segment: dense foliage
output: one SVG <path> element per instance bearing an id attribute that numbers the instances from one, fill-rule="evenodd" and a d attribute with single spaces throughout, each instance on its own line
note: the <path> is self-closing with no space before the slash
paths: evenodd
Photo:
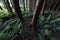
<path id="1" fill-rule="evenodd" d="M 0 21 L 0 40 L 15 40 L 15 38 L 18 37 L 18 32 L 19 30 L 19 34 L 20 34 L 22 38 L 26 39 L 27 38 L 28 40 L 27 36 L 28 38 L 30 34 L 31 36 L 32 30 L 29 26 L 28 28 L 28 25 L 24 27 L 23 26 L 21 23 L 22 22 L 18 20 L 20 19 L 15 18 L 11 19 L 11 17 L 8 21 L 7 19 L 6 22 L 4 22 Z M 51 19 L 52 16 L 56 15 L 56 12 L 51 12 L 48 14 L 47 10 L 44 15 L 45 16 L 40 17 L 40 15 L 37 23 L 37 25 L 39 29 L 37 30 L 39 30 L 38 33 L 38 40 L 44 40 L 46 36 L 49 38 L 51 39 L 49 40 L 56 40 L 54 35 L 53 35 L 55 31 L 56 33 L 56 30 L 60 31 L 60 18 L 59 18 L 52 20 Z M 0 15 L 1 13 L 0 18 L 2 18 L 10 16 L 9 15 L 8 11 L 6 10 L 8 9 L 3 8 L 3 10 L 0 10 Z M 28 20 L 29 19 L 31 19 L 33 15 L 33 14 L 26 11 L 24 12 L 23 13 L 23 17 Z M 14 14 L 15 16 L 17 15 L 15 14 Z M 2 19 L 0 19 L 0 20 L 1 20 Z M 17 38 L 17 39 L 18 39 L 19 38 Z"/>
<path id="2" fill-rule="evenodd" d="M 0 18 L 2 18 L 8 16 L 9 14 L 7 10 L 7 9 L 4 8 L 4 6 L 2 6 L 3 10 L 0 10 Z"/>
<path id="3" fill-rule="evenodd" d="M 3 1 L 5 2 L 6 8 L 4 6 L 2 6 L 3 10 L 0 10 L 0 40 L 32 40 L 32 39 L 36 39 L 36 40 L 57 40 L 57 38 L 56 38 L 57 36 L 55 36 L 55 33 L 59 34 L 60 31 L 60 18 L 58 17 L 56 18 L 53 17 L 56 16 L 58 12 L 54 10 L 54 11 L 51 11 L 47 8 L 50 11 L 44 10 L 44 8 L 42 6 L 44 6 L 44 3 L 45 1 L 44 2 L 42 0 L 41 1 L 39 0 L 38 5 L 35 10 L 35 8 L 34 15 L 33 15 L 33 12 L 32 12 L 34 8 L 33 9 L 31 8 L 29 12 L 28 8 L 26 9 L 25 6 L 27 6 L 27 4 L 25 4 L 25 1 L 23 0 L 23 5 L 24 5 L 24 7 L 23 8 L 19 6 L 20 5 L 19 2 L 18 2 L 19 0 L 18 1 L 17 0 L 14 0 L 14 1 L 11 0 L 13 2 L 14 5 L 11 4 L 12 7 L 11 7 L 11 9 L 9 9 L 10 8 L 10 4 L 7 4 L 7 3 L 11 3 L 7 0 L 8 1 L 7 3 L 5 1 L 6 1 L 6 0 Z M 14 9 L 12 11 L 14 11 L 14 12 L 11 12 L 12 15 L 10 15 L 10 11 L 11 11 L 11 9 Z M 38 15 L 40 12 L 42 8 L 42 11 L 40 15 Z M 31 4 L 28 5 L 31 6 Z M 32 23 L 31 21 L 33 21 Z M 7 5 L 9 5 L 7 6 Z M 34 17 L 32 18 L 32 17 Z M 22 18 L 24 18 L 22 19 Z M 34 25 L 34 24 L 36 24 Z M 37 25 L 35 26 L 35 25 Z M 49 1 L 48 1 L 49 2 Z M 17 2 L 17 3 L 16 2 Z M 33 4 L 33 3 L 32 3 Z M 49 3 L 50 4 L 50 3 Z M 51 3 L 52 4 L 52 3 Z M 33 6 L 33 5 L 32 5 Z M 35 6 L 35 5 L 34 5 Z M 51 6 L 51 5 L 50 5 Z M 50 8 L 50 7 L 49 7 Z M 30 11 L 31 11 L 31 12 Z M 58 32 L 58 33 L 57 32 Z"/>
<path id="4" fill-rule="evenodd" d="M 22 36 L 24 36 L 22 37 L 26 39 L 26 37 L 30 37 L 27 35 L 30 35 L 32 33 L 32 29 L 27 27 L 28 26 L 23 27 L 23 26 L 19 20 L 15 18 L 13 19 L 11 19 L 7 21 L 4 23 L 0 22 L 0 39 L 3 40 L 11 40 L 15 39 L 18 35 L 17 32 L 20 31 L 19 35 L 20 34 Z M 43 17 L 45 16 L 39 17 L 38 21 L 37 26 L 39 26 L 39 27 L 38 40 L 44 40 L 46 35 L 48 37 L 51 39 L 49 40 L 56 40 L 53 34 L 53 32 L 57 31 L 55 30 L 60 30 L 60 18 L 58 18 L 54 20 L 50 20 L 51 16 L 50 14 L 48 17 Z M 27 15 L 29 14 L 27 13 L 23 15 L 25 16 L 23 17 L 27 18 L 31 18 L 31 16 L 29 15 L 33 15 L 31 14 Z M 38 23 L 39 23 L 39 24 L 38 25 Z"/>

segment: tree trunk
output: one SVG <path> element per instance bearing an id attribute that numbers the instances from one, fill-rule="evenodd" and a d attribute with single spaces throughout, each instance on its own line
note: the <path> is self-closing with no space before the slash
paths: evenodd
<path id="1" fill-rule="evenodd" d="M 4 5 L 7 9 L 10 14 L 11 16 L 13 12 L 9 2 L 8 0 L 3 0 Z"/>
<path id="2" fill-rule="evenodd" d="M 37 0 L 34 0 L 34 8 L 35 10 L 36 2 Z"/>
<path id="3" fill-rule="evenodd" d="M 10 0 L 10 2 L 12 6 L 13 9 L 14 7 L 13 0 Z"/>
<path id="4" fill-rule="evenodd" d="M 24 10 L 25 11 L 26 11 L 25 2 L 25 0 L 23 0 Z"/>
<path id="5" fill-rule="evenodd" d="M 44 0 L 42 7 L 40 14 L 40 16 L 43 16 L 45 9 L 45 7 L 47 0 Z"/>
<path id="6" fill-rule="evenodd" d="M 34 0 L 29 0 L 29 11 L 32 12 L 34 11 Z"/>
<path id="7" fill-rule="evenodd" d="M 36 6 L 34 11 L 34 15 L 32 19 L 32 27 L 36 26 L 36 23 L 39 16 L 40 12 L 42 8 L 43 2 L 45 0 L 37 0 Z"/>
<path id="8" fill-rule="evenodd" d="M 38 32 L 37 22 L 40 12 L 41 11 L 44 0 L 37 0 L 36 6 L 34 11 L 34 15 L 32 19 L 31 25 L 33 30 L 33 36 L 34 36 L 33 40 L 37 40 L 38 34 L 37 36 Z"/>
<path id="9" fill-rule="evenodd" d="M 19 6 L 19 0 L 13 0 L 14 8 L 16 13 L 20 20 L 21 21 L 23 21 L 24 20 L 22 14 L 21 10 Z"/>
<path id="10" fill-rule="evenodd" d="M 28 1 L 30 0 L 26 0 L 26 9 L 28 9 L 28 3 L 29 5 Z"/>

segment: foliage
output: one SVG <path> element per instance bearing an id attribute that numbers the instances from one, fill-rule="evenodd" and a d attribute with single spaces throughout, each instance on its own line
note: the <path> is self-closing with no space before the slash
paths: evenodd
<path id="1" fill-rule="evenodd" d="M 21 31 L 19 32 L 21 36 L 23 36 L 23 38 L 27 38 L 27 37 L 30 37 L 28 35 L 30 35 L 32 33 L 32 29 L 28 28 L 27 26 L 23 27 L 23 25 L 21 23 L 18 19 L 14 18 L 14 19 L 11 19 L 7 21 L 4 24 L 3 23 L 0 23 L 0 27 L 3 28 L 0 33 L 0 40 L 13 40 L 15 36 L 15 37 L 19 35 L 13 35 L 16 34 L 19 30 Z M 40 28 L 39 28 L 39 32 L 38 35 L 39 35 L 39 38 L 38 38 L 39 40 L 44 40 L 45 39 L 45 36 L 50 37 L 51 40 L 55 40 L 54 36 L 52 34 L 53 31 L 55 31 L 57 29 L 57 30 L 60 30 L 60 18 L 58 18 L 54 20 L 50 20 L 51 17 L 51 15 L 45 18 L 43 15 L 42 17 L 39 17 L 38 22 L 40 26 L 39 26 Z M 29 14 L 29 16 L 28 16 L 28 13 L 24 14 L 24 17 L 26 17 L 27 18 L 28 17 L 29 19 L 30 15 L 32 15 L 32 14 Z M 25 15 L 27 15 L 25 16 Z M 54 30 L 52 31 L 52 30 Z M 38 25 L 38 24 L 37 24 Z M 2 26 L 2 27 L 1 26 Z"/>
<path id="2" fill-rule="evenodd" d="M 9 12 L 7 10 L 4 6 L 3 4 L 2 7 L 3 10 L 0 10 L 0 18 L 6 17 L 9 16 Z"/>
<path id="3" fill-rule="evenodd" d="M 14 19 L 10 19 L 6 21 L 5 23 L 0 22 L 0 26 L 2 30 L 0 31 L 0 38 L 1 40 L 10 40 L 10 39 L 13 40 L 16 35 L 15 35 L 20 30 L 20 33 L 21 35 L 25 35 L 26 36 L 25 34 L 27 33 L 28 34 L 30 32 L 28 31 L 30 29 L 24 28 L 23 27 L 21 28 L 22 25 L 21 25 L 21 22 L 19 21 L 20 20 L 15 18 Z M 32 15 L 28 13 L 27 12 L 23 13 L 24 16 L 25 18 L 31 18 Z M 3 17 L 2 17 L 3 18 Z M 2 27 L 1 26 L 2 26 Z M 14 35 L 15 35 L 15 36 Z M 14 37 L 13 36 L 14 36 Z"/>
<path id="4" fill-rule="evenodd" d="M 51 40 L 56 40 L 53 34 L 53 32 L 56 32 L 56 30 L 60 31 L 60 18 L 59 18 L 52 20 L 51 19 L 51 15 L 47 17 L 42 16 L 41 18 L 40 16 L 38 21 L 40 26 L 38 27 L 40 27 L 40 31 L 39 36 L 40 34 L 39 39 L 40 40 L 45 40 L 46 35 L 48 39 L 49 38 Z"/>
<path id="5" fill-rule="evenodd" d="M 10 39 L 17 31 L 20 27 L 21 26 L 17 26 L 21 24 L 19 24 L 19 20 L 17 21 L 16 19 L 12 19 L 10 20 L 5 23 L 4 22 L 4 26 L 3 24 L 4 28 L 0 33 L 0 40 L 10 40 Z"/>
<path id="6" fill-rule="evenodd" d="M 18 33 L 20 34 L 22 38 L 26 39 L 32 34 L 32 30 L 28 25 L 24 26 L 22 24 L 20 20 L 16 18 L 12 19 L 7 20 L 5 23 L 2 23 L 0 20 L 0 40 L 12 40 L 18 36 L 20 36 L 16 33 L 20 32 Z M 38 31 L 40 32 L 36 35 L 38 35 L 38 40 L 45 40 L 46 35 L 48 39 L 49 38 L 51 40 L 56 40 L 54 36 L 55 35 L 52 35 L 54 30 L 54 33 L 57 29 L 58 30 L 60 31 L 60 18 L 59 18 L 52 20 L 51 19 L 52 16 L 56 15 L 56 12 L 52 12 L 48 13 L 46 10 L 46 14 L 45 12 L 44 16 L 40 17 L 40 15 L 37 23 L 38 30 L 39 29 Z M 7 17 L 9 16 L 9 14 L 7 10 L 7 8 L 6 10 L 3 6 L 3 10 L 0 10 L 0 18 Z M 27 11 L 23 11 L 23 8 L 22 10 L 23 16 L 26 20 L 26 17 L 28 19 L 32 18 L 33 14 L 34 13 L 30 13 Z M 38 26 L 39 26 L 40 27 L 38 27 Z"/>

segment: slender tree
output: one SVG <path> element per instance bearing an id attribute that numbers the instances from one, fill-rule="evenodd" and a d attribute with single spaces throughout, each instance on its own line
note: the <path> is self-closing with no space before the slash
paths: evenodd
<path id="1" fill-rule="evenodd" d="M 60 0 L 56 0 L 56 2 L 52 9 L 52 11 L 54 11 L 59 1 Z"/>
<path id="2" fill-rule="evenodd" d="M 32 12 L 34 11 L 35 1 L 36 0 L 29 0 L 29 11 Z"/>
<path id="3" fill-rule="evenodd" d="M 7 9 L 10 14 L 11 16 L 13 12 L 9 2 L 8 0 L 3 0 L 4 5 Z"/>
<path id="4" fill-rule="evenodd" d="M 34 13 L 31 24 L 33 31 L 33 36 L 34 36 L 33 40 L 37 40 L 38 34 L 37 36 L 38 30 L 38 28 L 36 24 L 37 24 L 37 21 L 41 10 L 43 5 L 44 0 L 37 0 L 36 6 L 34 12 Z"/>
<path id="5" fill-rule="evenodd" d="M 28 3 L 29 5 L 28 1 L 30 0 L 26 0 L 26 7 L 28 10 Z"/>
<path id="6" fill-rule="evenodd" d="M 32 19 L 32 27 L 35 27 L 36 25 L 37 20 L 39 16 L 40 12 L 42 8 L 43 2 L 45 0 L 37 0 L 36 6 L 34 11 L 34 15 Z"/>
<path id="7" fill-rule="evenodd" d="M 26 6 L 25 1 L 27 0 L 23 0 L 24 10 L 25 12 L 26 10 L 25 4 Z"/>
<path id="8" fill-rule="evenodd" d="M 59 0 L 59 4 L 57 4 L 56 11 L 60 11 L 60 0 Z"/>
<path id="9" fill-rule="evenodd" d="M 41 17 L 44 13 L 46 4 L 47 0 L 44 0 L 43 4 L 40 14 Z"/>
<path id="10" fill-rule="evenodd" d="M 21 10 L 19 6 L 19 0 L 13 0 L 14 8 L 17 15 L 22 22 L 24 20 L 22 14 Z"/>
<path id="11" fill-rule="evenodd" d="M 14 7 L 13 0 L 10 0 L 10 2 L 12 6 L 13 9 Z"/>
<path id="12" fill-rule="evenodd" d="M 34 0 L 34 8 L 35 10 L 36 2 L 37 0 Z"/>

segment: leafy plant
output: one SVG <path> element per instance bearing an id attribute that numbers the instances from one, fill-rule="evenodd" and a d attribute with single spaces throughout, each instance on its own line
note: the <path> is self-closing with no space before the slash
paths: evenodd
<path id="1" fill-rule="evenodd" d="M 58 18 L 53 20 L 49 19 L 51 18 L 51 15 L 47 17 L 42 16 L 41 18 L 40 16 L 38 22 L 40 26 L 38 27 L 40 27 L 39 40 L 45 40 L 45 37 L 49 38 L 49 40 L 56 40 L 54 37 L 53 32 L 57 32 L 55 31 L 58 30 L 60 31 L 60 18 Z"/>

